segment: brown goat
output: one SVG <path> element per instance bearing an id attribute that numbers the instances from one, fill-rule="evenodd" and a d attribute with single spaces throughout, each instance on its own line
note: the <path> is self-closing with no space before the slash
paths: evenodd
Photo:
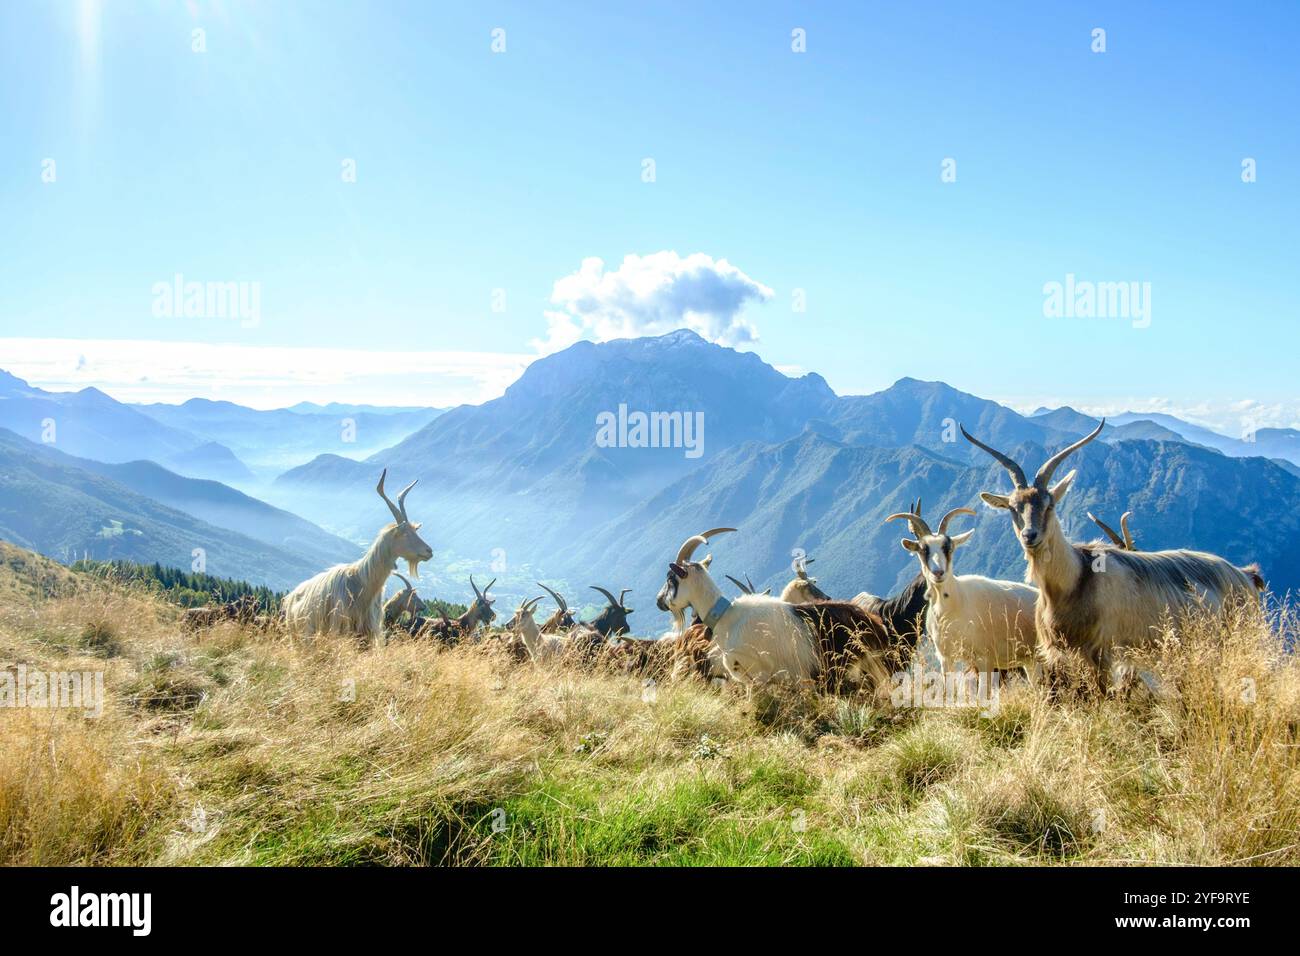
<path id="1" fill-rule="evenodd" d="M 441 613 L 439 621 L 419 614 L 414 617 L 408 629 L 415 637 L 435 639 L 450 646 L 473 636 L 480 626 L 486 627 L 497 617 L 492 607 L 496 599 L 488 597 L 487 593 L 495 582 L 495 578 L 481 590 L 476 585 L 471 574 L 470 581 L 476 597 L 464 613 L 454 620 Z"/>
<path id="2" fill-rule="evenodd" d="M 819 601 L 828 601 L 833 599 L 817 586 L 817 579 L 808 575 L 806 565 L 812 563 L 815 559 L 809 558 L 797 562 L 795 569 L 796 577 L 787 584 L 780 596 L 780 600 L 793 604 L 804 604 Z"/>
<path id="3" fill-rule="evenodd" d="M 233 621 L 245 625 L 253 624 L 259 615 L 260 607 L 256 597 L 250 594 L 246 594 L 233 601 L 186 609 L 182 614 L 181 625 L 184 630 L 193 631 L 209 628 L 223 621 Z"/>
<path id="4" fill-rule="evenodd" d="M 539 586 L 546 590 L 557 604 L 557 609 L 540 627 L 539 632 L 543 634 L 556 633 L 572 629 L 576 623 L 563 596 L 539 581 Z"/>

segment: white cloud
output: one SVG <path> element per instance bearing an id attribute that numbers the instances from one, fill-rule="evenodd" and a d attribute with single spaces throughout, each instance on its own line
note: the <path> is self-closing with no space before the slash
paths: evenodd
<path id="1" fill-rule="evenodd" d="M 661 334 L 680 328 L 689 328 L 708 340 L 733 347 L 757 340 L 757 330 L 739 315 L 749 301 L 766 301 L 774 292 L 723 259 L 716 260 L 701 252 L 682 257 L 672 250 L 644 256 L 627 255 L 617 270 L 608 271 L 602 258 L 585 258 L 577 271 L 554 282 L 551 300 L 557 308 L 546 312 L 548 331 L 546 338 L 532 343 L 543 354 L 560 350 L 583 338 L 596 341 Z"/>
<path id="2" fill-rule="evenodd" d="M 194 397 L 224 400 L 259 408 L 284 407 L 302 401 L 439 406 L 481 402 L 499 396 L 536 356 L 504 353 L 438 351 L 389 351 L 126 340 L 0 338 L 0 367 L 38 387 L 56 391 L 97 387 L 121 401 L 178 403 Z"/>

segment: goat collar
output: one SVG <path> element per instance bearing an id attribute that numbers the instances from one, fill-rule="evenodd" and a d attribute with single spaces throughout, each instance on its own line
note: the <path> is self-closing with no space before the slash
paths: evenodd
<path id="1" fill-rule="evenodd" d="M 702 618 L 703 623 L 710 629 L 715 629 L 719 621 L 730 607 L 732 602 L 721 595 L 712 607 Z"/>

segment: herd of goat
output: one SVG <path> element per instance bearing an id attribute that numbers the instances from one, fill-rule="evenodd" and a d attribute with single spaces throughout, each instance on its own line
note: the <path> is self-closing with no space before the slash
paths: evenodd
<path id="1" fill-rule="evenodd" d="M 976 513 L 970 508 L 953 508 L 933 526 L 922 516 L 921 502 L 885 520 L 904 521 L 911 534 L 900 543 L 919 560 L 919 574 L 897 594 L 883 598 L 864 592 L 847 601 L 834 600 L 818 588 L 802 561 L 779 597 L 727 576 L 742 594 L 726 598 L 710 571 L 711 556 L 695 559 L 698 549 L 733 528 L 714 528 L 687 538 L 669 564 L 656 605 L 675 619 L 674 635 L 650 642 L 630 638 L 625 590 L 617 597 L 600 587 L 608 604 L 593 622 L 576 622 L 562 594 L 540 583 L 557 607 L 541 625 L 534 616 L 542 596 L 523 601 L 503 629 L 494 629 L 493 599 L 470 578 L 475 598 L 460 617 L 434 616 L 405 576 L 402 589 L 384 602 L 383 590 L 399 559 L 406 561 L 412 578 L 433 553 L 406 512 L 406 499 L 415 481 L 390 500 L 381 476 L 376 490 L 394 516 L 358 561 L 325 570 L 296 587 L 283 600 L 283 624 L 291 634 L 351 636 L 381 647 L 393 633 L 450 644 L 473 640 L 502 642 L 519 661 L 593 660 L 605 654 L 627 668 L 750 684 L 783 683 L 810 684 L 830 690 L 877 690 L 912 659 L 923 637 L 928 638 L 943 671 L 1004 672 L 1022 670 L 1033 679 L 1082 678 L 1095 690 L 1116 689 L 1134 674 L 1128 653 L 1147 644 L 1186 611 L 1221 610 L 1234 602 L 1257 600 L 1265 585 L 1256 566 L 1238 567 L 1216 555 L 1189 550 L 1143 551 L 1135 548 L 1125 513 L 1118 532 L 1088 513 L 1108 539 L 1074 544 L 1067 539 L 1057 513 L 1077 473 L 1051 481 L 1061 462 L 1100 433 L 1105 421 L 1092 433 L 1056 453 L 1028 480 L 1019 463 L 961 430 L 964 437 L 1004 466 L 1014 485 L 1009 494 L 981 492 L 984 504 L 1007 512 L 1027 563 L 1025 583 L 954 573 L 954 556 L 975 532 L 949 532 L 953 520 Z M 225 617 L 262 624 L 255 606 L 236 604 L 185 612 L 195 628 Z"/>

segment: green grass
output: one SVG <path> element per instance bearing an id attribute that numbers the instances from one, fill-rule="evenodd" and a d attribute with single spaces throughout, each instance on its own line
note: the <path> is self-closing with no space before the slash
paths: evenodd
<path id="1" fill-rule="evenodd" d="M 551 781 L 506 801 L 477 820 L 465 842 L 468 860 L 495 865 L 637 866 L 642 865 L 692 866 L 851 865 L 858 861 L 834 834 L 810 825 L 803 800 L 815 789 L 812 781 L 777 765 L 763 764 L 748 768 L 701 768 L 696 776 L 665 781 L 650 779 Z"/>

